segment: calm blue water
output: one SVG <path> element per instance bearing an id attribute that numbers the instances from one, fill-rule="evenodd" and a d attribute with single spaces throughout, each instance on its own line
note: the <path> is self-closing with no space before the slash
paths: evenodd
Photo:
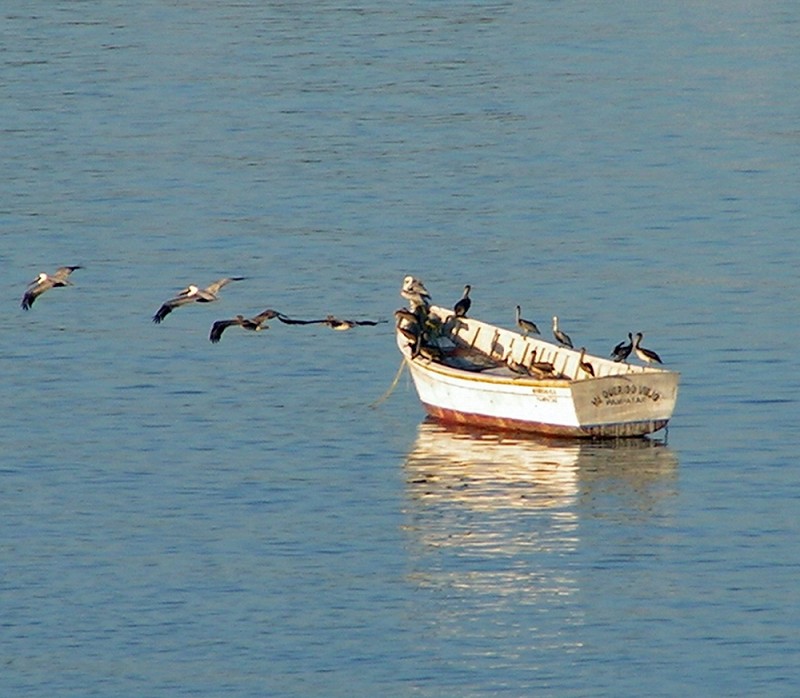
<path id="1" fill-rule="evenodd" d="M 129 2 L 6 2 L 1 9 L 0 312 L 0 694 L 11 696 L 488 696 L 793 695 L 800 683 L 800 495 L 797 348 L 800 109 L 800 8 L 794 3 L 531 3 Z M 293 316 L 391 317 L 405 273 L 420 275 L 439 303 L 450 304 L 472 283 L 474 315 L 511 327 L 515 303 L 542 326 L 554 312 L 575 341 L 603 354 L 632 330 L 684 377 L 668 441 L 607 446 L 447 432 L 426 422 L 407 376 L 379 406 L 400 364 L 389 324 L 343 332 L 276 324 L 259 334 L 230 329 L 217 346 L 206 341 L 213 320 L 275 308 Z M 224 289 L 220 303 L 179 309 L 159 327 L 149 321 L 159 304 L 180 288 L 230 275 L 249 277 Z M 18 302 L 29 279 L 64 264 L 80 264 L 72 288 L 51 290 L 26 314 Z"/>

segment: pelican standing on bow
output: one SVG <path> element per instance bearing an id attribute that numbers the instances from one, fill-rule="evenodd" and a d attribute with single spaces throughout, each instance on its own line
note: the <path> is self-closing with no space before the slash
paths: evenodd
<path id="1" fill-rule="evenodd" d="M 462 297 L 454 304 L 454 312 L 457 317 L 465 317 L 471 306 L 471 299 L 468 297 L 471 290 L 471 285 L 465 285 Z"/>
<path id="2" fill-rule="evenodd" d="M 22 309 L 29 310 L 37 298 L 42 294 L 52 288 L 73 285 L 68 278 L 73 271 L 83 267 L 75 265 L 73 266 L 64 266 L 57 269 L 52 275 L 42 272 L 32 281 L 29 284 L 21 302 Z"/>
<path id="3" fill-rule="evenodd" d="M 569 336 L 560 329 L 558 323 L 558 317 L 553 315 L 553 334 L 557 342 L 563 346 L 573 348 L 573 344 Z"/>
<path id="4" fill-rule="evenodd" d="M 251 318 L 246 318 L 239 314 L 232 319 L 215 321 L 212 326 L 209 336 L 209 340 L 213 343 L 219 342 L 224 331 L 229 327 L 237 325 L 246 330 L 255 331 L 259 331 L 270 328 L 266 325 L 266 321 L 280 316 L 278 312 L 272 309 L 268 309 Z"/>
<path id="5" fill-rule="evenodd" d="M 516 319 L 516 323 L 527 337 L 528 333 L 541 334 L 537 326 L 534 322 L 521 318 L 521 305 L 516 305 L 515 313 Z"/>
<path id="6" fill-rule="evenodd" d="M 154 323 L 159 324 L 176 308 L 191 303 L 207 303 L 217 301 L 219 292 L 224 286 L 233 281 L 238 281 L 243 280 L 247 277 L 227 277 L 218 280 L 204 289 L 191 285 L 184 289 L 175 297 L 164 302 L 152 318 Z"/>
<path id="7" fill-rule="evenodd" d="M 643 338 L 643 333 L 637 332 L 635 336 L 635 340 L 633 344 L 633 349 L 637 357 L 642 361 L 648 364 L 655 363 L 664 363 L 655 351 L 641 347 L 640 343 Z"/>

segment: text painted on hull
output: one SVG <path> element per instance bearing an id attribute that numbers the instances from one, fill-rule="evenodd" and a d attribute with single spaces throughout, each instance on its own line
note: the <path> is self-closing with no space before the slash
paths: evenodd
<path id="1" fill-rule="evenodd" d="M 626 384 L 617 384 L 596 394 L 592 399 L 592 404 L 597 407 L 602 405 L 609 406 L 615 406 L 627 404 L 635 404 L 644 403 L 649 400 L 653 402 L 658 402 L 661 398 L 660 392 L 652 387 L 645 385 Z"/>

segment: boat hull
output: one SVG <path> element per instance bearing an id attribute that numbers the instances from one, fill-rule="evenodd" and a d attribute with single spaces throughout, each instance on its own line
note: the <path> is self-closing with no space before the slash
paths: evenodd
<path id="1" fill-rule="evenodd" d="M 554 436 L 595 438 L 612 438 L 644 436 L 666 427 L 672 415 L 677 397 L 679 374 L 666 370 L 615 363 L 599 357 L 590 357 L 598 376 L 581 375 L 577 353 L 540 340 L 531 340 L 521 335 L 473 320 L 459 320 L 457 331 L 445 333 L 445 341 L 454 351 L 475 352 L 481 336 L 492 338 L 480 352 L 484 358 L 498 352 L 502 356 L 516 353 L 523 361 L 526 355 L 545 356 L 558 368 L 557 377 L 538 379 L 528 375 L 514 375 L 508 370 L 495 369 L 486 371 L 464 370 L 413 353 L 405 337 L 398 333 L 398 346 L 404 355 L 422 405 L 431 417 L 445 423 L 471 425 L 492 429 L 538 433 Z"/>

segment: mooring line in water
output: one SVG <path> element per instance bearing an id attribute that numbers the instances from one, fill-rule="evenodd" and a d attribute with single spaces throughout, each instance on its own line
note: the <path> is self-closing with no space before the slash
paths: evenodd
<path id="1" fill-rule="evenodd" d="M 405 359 L 401 359 L 401 364 L 388 390 L 378 399 L 369 405 L 370 408 L 375 408 L 389 397 L 395 388 L 406 366 L 406 362 Z"/>

